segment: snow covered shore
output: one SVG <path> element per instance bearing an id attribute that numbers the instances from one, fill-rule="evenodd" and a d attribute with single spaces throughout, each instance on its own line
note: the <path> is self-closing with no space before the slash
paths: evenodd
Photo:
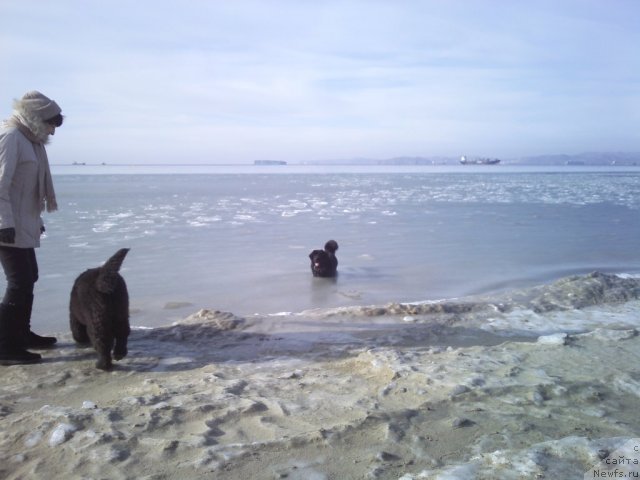
<path id="1" fill-rule="evenodd" d="M 454 479 L 581 478 L 596 466 L 620 467 L 604 462 L 640 434 L 640 336 L 640 280 L 596 273 L 494 298 L 473 298 L 430 303 L 346 308 L 247 318 L 213 310 L 202 310 L 169 327 L 133 330 L 128 356 L 107 373 L 95 369 L 95 352 L 75 347 L 68 332 L 59 334 L 59 347 L 44 351 L 42 364 L 4 367 L 0 379 L 0 476 L 11 480 L 44 478 L 115 479 Z"/>

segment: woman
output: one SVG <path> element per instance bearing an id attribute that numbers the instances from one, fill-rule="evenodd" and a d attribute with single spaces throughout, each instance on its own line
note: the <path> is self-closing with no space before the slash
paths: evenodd
<path id="1" fill-rule="evenodd" d="M 52 346 L 57 340 L 53 337 L 42 337 L 30 331 L 30 323 L 33 300 L 34 285 L 38 278 L 38 267 L 34 249 L 40 246 L 40 237 L 44 230 L 41 214 L 45 209 L 49 212 L 57 210 L 57 206 L 45 146 L 50 137 L 63 122 L 60 108 L 56 102 L 37 91 L 31 91 L 15 102 L 13 116 L 0 127 L 0 259 L 7 281 L 5 294 L 0 305 L 0 364 L 8 365 L 40 362 L 40 354 L 29 352 L 26 348 L 43 348 Z"/>

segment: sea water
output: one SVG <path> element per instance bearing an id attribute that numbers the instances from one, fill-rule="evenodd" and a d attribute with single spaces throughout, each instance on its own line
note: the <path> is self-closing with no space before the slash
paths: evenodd
<path id="1" fill-rule="evenodd" d="M 59 332 L 68 330 L 68 298 L 75 277 L 87 268 L 98 266 L 120 248 L 131 248 L 121 271 L 129 286 L 132 325 L 163 326 L 203 308 L 227 311 L 244 316 L 352 306 L 445 299 L 504 291 L 548 283 L 565 276 L 593 272 L 636 274 L 640 272 L 637 241 L 640 236 L 640 168 L 532 168 L 503 166 L 479 167 L 336 167 L 332 169 L 297 166 L 243 167 L 121 167 L 53 166 L 53 173 L 60 211 L 43 215 L 47 231 L 37 252 L 40 270 L 33 321 L 39 332 Z M 339 276 L 335 279 L 312 278 L 307 254 L 331 239 L 338 241 Z"/>

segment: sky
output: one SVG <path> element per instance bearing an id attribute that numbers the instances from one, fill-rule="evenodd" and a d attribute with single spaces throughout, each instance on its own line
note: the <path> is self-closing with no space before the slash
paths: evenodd
<path id="1" fill-rule="evenodd" d="M 11 116 L 13 100 L 35 88 L 58 102 L 66 119 L 48 147 L 51 163 L 130 163 L 239 164 L 268 159 L 292 162 L 362 158 L 383 159 L 404 156 L 426 157 L 472 155 L 509 158 L 549 154 L 611 151 L 640 153 L 640 0 L 208 0 L 55 0 L 0 0 L 0 119 Z"/>

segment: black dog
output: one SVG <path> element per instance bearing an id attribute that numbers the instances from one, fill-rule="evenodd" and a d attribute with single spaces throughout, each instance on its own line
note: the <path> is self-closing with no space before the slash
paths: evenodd
<path id="1" fill-rule="evenodd" d="M 335 277 L 337 274 L 337 269 L 338 261 L 334 253 L 338 250 L 338 243 L 334 240 L 329 240 L 325 245 L 323 250 L 313 250 L 309 255 L 311 262 L 311 270 L 314 277 Z"/>
<path id="2" fill-rule="evenodd" d="M 129 314 L 129 298 L 125 281 L 118 272 L 129 249 L 123 248 L 114 254 L 103 266 L 86 270 L 76 279 L 71 292 L 70 303 L 70 326 L 73 337 L 76 342 L 84 345 L 91 344 L 97 352 L 98 356 L 96 367 L 103 370 L 108 370 L 112 368 L 111 350 L 113 349 L 113 358 L 118 361 L 127 355 L 127 341 L 130 333 Z"/>

